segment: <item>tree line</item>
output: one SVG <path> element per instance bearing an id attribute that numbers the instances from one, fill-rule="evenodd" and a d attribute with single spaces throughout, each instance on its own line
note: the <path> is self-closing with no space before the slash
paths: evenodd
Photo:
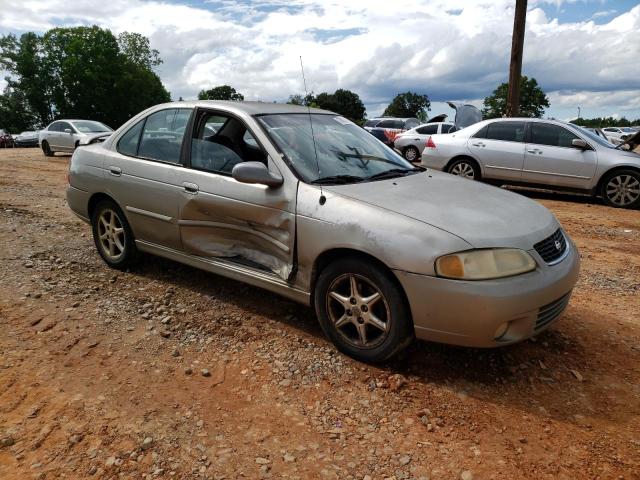
<path id="1" fill-rule="evenodd" d="M 162 62 L 158 51 L 151 49 L 148 38 L 136 33 L 122 33 L 116 37 L 111 31 L 95 27 L 54 28 L 41 35 L 29 32 L 17 37 L 12 34 L 0 37 L 0 67 L 9 72 L 6 88 L 0 97 L 0 116 L 2 127 L 17 131 L 38 126 L 45 126 L 56 118 L 88 118 L 102 122 L 113 127 L 117 127 L 140 111 L 152 105 L 170 100 L 170 95 L 153 69 Z"/>

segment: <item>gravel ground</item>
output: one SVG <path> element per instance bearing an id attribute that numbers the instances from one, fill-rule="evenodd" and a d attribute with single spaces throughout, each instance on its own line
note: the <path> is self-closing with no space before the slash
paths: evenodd
<path id="1" fill-rule="evenodd" d="M 0 342 L 0 478 L 166 478 L 195 479 L 275 478 L 366 479 L 640 479 L 640 211 L 615 210 L 579 196 L 524 192 L 552 210 L 579 246 L 584 267 L 569 308 L 557 324 L 536 339 L 497 350 L 464 349 L 416 341 L 402 357 L 381 367 L 365 365 L 338 354 L 323 336 L 311 310 L 254 288 L 158 258 L 148 257 L 132 272 L 117 272 L 106 267 L 95 252 L 89 228 L 72 215 L 63 200 L 69 156 L 46 158 L 36 149 L 0 149 Z"/>

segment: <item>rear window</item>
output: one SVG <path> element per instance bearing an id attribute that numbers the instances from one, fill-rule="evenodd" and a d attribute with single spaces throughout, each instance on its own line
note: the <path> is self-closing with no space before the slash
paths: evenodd
<path id="1" fill-rule="evenodd" d="M 405 123 L 401 120 L 392 119 L 388 119 L 380 122 L 376 125 L 379 128 L 381 128 L 402 129 Z"/>
<path id="2" fill-rule="evenodd" d="M 374 127 L 381 121 L 377 119 L 374 120 L 367 120 L 364 125 L 364 126 L 369 127 Z"/>
<path id="3" fill-rule="evenodd" d="M 437 133 L 438 125 L 425 125 L 427 126 L 420 127 L 416 129 L 417 133 L 425 135 L 432 135 Z"/>
<path id="4" fill-rule="evenodd" d="M 523 142 L 524 138 L 525 122 L 495 122 L 487 125 L 486 138 L 495 140 L 517 142 Z"/>

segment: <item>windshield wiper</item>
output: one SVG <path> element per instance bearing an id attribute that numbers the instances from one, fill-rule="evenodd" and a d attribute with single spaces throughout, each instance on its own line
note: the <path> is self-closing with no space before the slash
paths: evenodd
<path id="1" fill-rule="evenodd" d="M 415 167 L 411 169 L 404 169 L 396 168 L 377 173 L 368 177 L 367 176 L 367 180 L 383 179 L 390 178 L 394 178 L 409 175 L 409 174 L 424 171 L 421 167 Z"/>
<path id="2" fill-rule="evenodd" d="M 311 184 L 340 184 L 355 183 L 360 182 L 366 179 L 365 177 L 361 177 L 352 175 L 334 175 L 332 176 L 322 177 L 312 181 Z"/>

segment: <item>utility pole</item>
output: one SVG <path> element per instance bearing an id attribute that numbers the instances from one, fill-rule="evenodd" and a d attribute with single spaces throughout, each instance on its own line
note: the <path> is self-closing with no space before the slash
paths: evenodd
<path id="1" fill-rule="evenodd" d="M 516 117 L 519 113 L 519 97 L 523 50 L 527 5 L 527 0 L 516 0 L 516 2 L 512 40 L 511 58 L 510 62 L 508 92 L 506 113 L 508 117 Z"/>
<path id="2" fill-rule="evenodd" d="M 577 106 L 578 114 L 578 118 L 582 117 L 581 116 L 581 110 L 580 106 Z"/>

